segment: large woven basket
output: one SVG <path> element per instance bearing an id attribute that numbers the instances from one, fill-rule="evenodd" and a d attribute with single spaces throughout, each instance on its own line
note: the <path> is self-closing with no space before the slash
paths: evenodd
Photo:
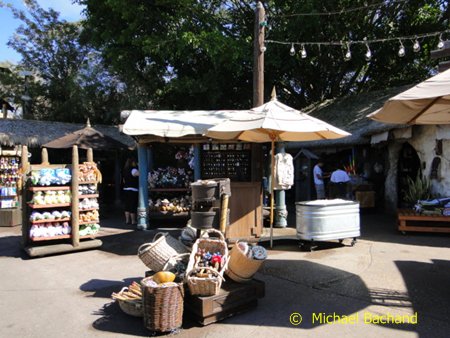
<path id="1" fill-rule="evenodd" d="M 166 287 L 160 286 L 151 287 L 147 285 L 146 281 L 153 279 L 153 276 L 142 279 L 141 284 L 143 292 L 143 306 L 144 324 L 146 328 L 152 331 L 166 332 L 178 329 L 182 326 L 184 299 L 184 288 L 183 283 L 177 283 L 173 286 Z"/>
<path id="2" fill-rule="evenodd" d="M 193 246 L 189 260 L 188 266 L 186 271 L 185 280 L 192 295 L 206 296 L 210 296 L 218 294 L 223 280 L 224 280 L 223 275 L 228 263 L 228 248 L 223 235 L 221 232 L 214 229 L 209 229 L 203 234 L 201 238 L 197 239 Z M 224 261 L 220 270 L 218 272 L 214 269 L 195 266 L 195 255 L 199 248 L 213 253 L 218 252 L 224 257 Z M 210 273 L 211 277 L 198 277 L 194 275 L 202 269 L 206 271 L 204 272 Z M 211 234 L 215 234 L 219 235 L 219 238 L 207 237 Z"/>
<path id="3" fill-rule="evenodd" d="M 152 243 L 146 243 L 142 245 L 138 248 L 138 256 L 147 267 L 153 271 L 157 272 L 162 271 L 166 264 L 170 259 L 170 258 L 181 254 L 188 253 L 191 251 L 178 240 L 171 236 L 167 233 L 157 233 L 154 237 Z"/>
<path id="4" fill-rule="evenodd" d="M 251 281 L 253 276 L 259 269 L 263 265 L 264 260 L 258 260 L 248 257 L 241 249 L 238 242 L 236 242 L 234 247 L 230 250 L 230 256 L 227 269 L 224 273 L 233 280 L 237 282 L 243 283 Z"/>

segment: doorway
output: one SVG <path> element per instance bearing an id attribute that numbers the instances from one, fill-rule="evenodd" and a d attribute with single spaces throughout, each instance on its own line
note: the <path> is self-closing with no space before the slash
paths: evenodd
<path id="1" fill-rule="evenodd" d="M 403 191 L 407 188 L 407 178 L 409 177 L 414 180 L 416 179 L 417 175 L 421 169 L 420 160 L 418 155 L 415 149 L 408 143 L 404 143 L 401 150 L 400 150 L 398 162 L 398 168 L 397 177 L 398 181 L 397 185 L 398 201 L 398 206 L 402 208 L 405 204 L 403 195 Z"/>

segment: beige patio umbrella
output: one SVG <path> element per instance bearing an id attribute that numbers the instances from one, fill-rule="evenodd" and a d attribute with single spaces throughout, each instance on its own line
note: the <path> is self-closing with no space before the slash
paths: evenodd
<path id="1" fill-rule="evenodd" d="M 272 100 L 260 106 L 253 108 L 247 111 L 240 112 L 234 117 L 211 128 L 206 132 L 206 136 L 217 139 L 226 140 L 238 140 L 261 143 L 271 142 L 271 168 L 272 172 L 271 189 L 270 220 L 270 245 L 272 248 L 273 238 L 274 190 L 274 144 L 278 141 L 306 141 L 328 139 L 334 139 L 349 136 L 349 133 L 283 104 L 276 99 L 275 88 L 272 93 Z"/>
<path id="2" fill-rule="evenodd" d="M 369 118 L 380 122 L 402 124 L 450 124 L 450 70 L 446 71 L 428 79 L 409 89 L 389 99 L 382 108 L 368 115 Z"/>

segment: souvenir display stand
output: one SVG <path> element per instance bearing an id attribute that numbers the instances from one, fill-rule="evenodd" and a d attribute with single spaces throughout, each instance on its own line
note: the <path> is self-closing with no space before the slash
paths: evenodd
<path id="1" fill-rule="evenodd" d="M 46 148 L 42 149 L 42 163 L 38 165 L 31 165 L 27 162 L 23 163 L 25 184 L 22 195 L 22 210 L 23 214 L 22 239 L 24 249 L 30 257 L 44 256 L 52 254 L 76 251 L 100 247 L 103 243 L 95 237 L 99 228 L 98 199 L 97 184 L 101 176 L 92 160 L 92 152 L 88 152 L 88 162 L 79 165 L 78 149 L 75 145 L 72 149 L 72 164 L 49 164 Z M 86 172 L 91 168 L 98 176 Z M 54 176 L 50 176 L 54 173 L 58 173 Z"/>
<path id="2" fill-rule="evenodd" d="M 21 164 L 21 150 L 17 147 L 10 149 L 0 148 L 0 226 L 17 226 L 22 224 L 21 209 L 21 189 L 22 185 Z"/>

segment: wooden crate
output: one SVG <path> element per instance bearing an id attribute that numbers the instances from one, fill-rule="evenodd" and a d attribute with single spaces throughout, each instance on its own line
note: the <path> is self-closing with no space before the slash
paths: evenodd
<path id="1" fill-rule="evenodd" d="M 0 226 L 5 227 L 7 227 L 18 226 L 22 224 L 22 212 L 20 208 L 12 208 L 10 209 L 0 209 Z"/>
<path id="2" fill-rule="evenodd" d="M 429 232 L 450 233 L 450 216 L 432 215 L 423 215 L 415 213 L 413 210 L 402 209 L 398 211 L 398 230 L 403 233 L 407 231 L 424 232 Z"/>
<path id="3" fill-rule="evenodd" d="M 202 325 L 207 325 L 248 310 L 255 308 L 257 305 L 257 299 L 264 297 L 265 291 L 265 283 L 258 280 L 253 280 L 248 283 L 238 283 L 228 279 L 222 285 L 222 287 L 218 295 L 205 297 L 190 296 L 188 291 L 185 297 L 185 314 L 191 317 Z"/>
<path id="4" fill-rule="evenodd" d="M 373 191 L 356 191 L 355 194 L 355 199 L 359 202 L 360 206 L 360 208 L 371 208 L 375 207 L 375 192 Z"/>

